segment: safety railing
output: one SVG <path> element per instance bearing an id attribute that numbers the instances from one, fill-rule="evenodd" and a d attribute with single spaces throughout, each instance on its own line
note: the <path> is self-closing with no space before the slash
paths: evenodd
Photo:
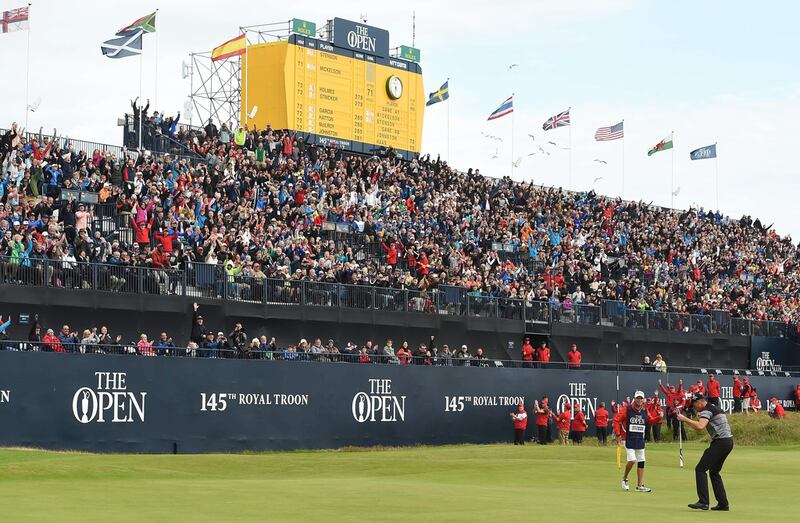
<path id="1" fill-rule="evenodd" d="M 45 334 L 43 339 L 34 341 L 14 340 L 0 340 L 0 350 L 27 352 L 48 352 L 68 355 L 106 355 L 216 359 L 245 359 L 289 362 L 379 364 L 403 366 L 446 366 L 488 368 L 510 368 L 554 370 L 614 371 L 653 372 L 669 383 L 669 374 L 658 374 L 651 365 L 584 362 L 578 364 L 567 362 L 551 361 L 547 363 L 508 359 L 491 358 L 482 353 L 459 350 L 452 352 L 437 349 L 429 350 L 423 355 L 416 351 L 401 352 L 398 348 L 375 347 L 371 350 L 348 343 L 341 351 L 334 346 L 317 345 L 303 346 L 292 345 L 286 348 L 278 348 L 263 341 L 259 344 L 238 346 L 223 337 L 213 337 L 199 345 L 193 342 L 185 346 L 176 346 L 171 338 L 151 340 L 144 335 L 138 340 L 126 340 L 121 336 L 116 336 L 114 340 L 98 338 L 94 331 L 90 336 L 80 339 L 73 333 Z M 680 373 L 713 372 L 719 375 L 732 375 L 736 374 L 791 377 L 800 375 L 800 368 L 785 368 L 780 371 L 755 371 L 757 370 L 684 367 L 671 365 L 669 373 Z"/>
<path id="2" fill-rule="evenodd" d="M 231 269 L 228 273 L 223 266 L 197 262 L 185 263 L 181 268 L 144 266 L 125 263 L 91 263 L 45 258 L 43 254 L 32 253 L 0 257 L 0 282 L 5 284 L 94 290 L 108 292 L 159 295 L 173 295 L 274 305 L 300 305 L 461 316 L 522 321 L 531 325 L 539 324 L 549 327 L 553 323 L 579 324 L 693 333 L 752 336 L 786 337 L 799 335 L 796 326 L 784 322 L 735 318 L 727 311 L 711 311 L 707 314 L 672 313 L 626 308 L 622 301 L 604 301 L 600 305 L 526 300 L 487 295 L 460 287 L 443 285 L 433 289 L 422 289 L 351 285 L 326 282 L 258 277 Z"/>

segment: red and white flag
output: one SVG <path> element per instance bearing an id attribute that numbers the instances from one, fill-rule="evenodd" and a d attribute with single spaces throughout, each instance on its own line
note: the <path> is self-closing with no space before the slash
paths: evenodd
<path id="1" fill-rule="evenodd" d="M 27 30 L 29 27 L 29 9 L 27 6 L 2 12 L 2 18 L 0 18 L 0 33 L 7 33 L 17 31 Z"/>

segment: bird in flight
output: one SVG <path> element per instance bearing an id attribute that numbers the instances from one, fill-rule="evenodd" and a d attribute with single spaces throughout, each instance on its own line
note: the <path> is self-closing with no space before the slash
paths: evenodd
<path id="1" fill-rule="evenodd" d="M 556 144 L 558 143 L 556 143 L 552 141 L 550 141 L 546 142 L 546 143 L 555 147 L 559 146 Z"/>
<path id="2" fill-rule="evenodd" d="M 514 63 L 515 64 L 511 64 L 508 68 L 510 70 L 516 67 L 518 67 L 518 64 Z"/>
<path id="3" fill-rule="evenodd" d="M 601 180 L 604 180 L 604 177 L 598 177 L 594 179 L 593 183 L 596 183 Z"/>
<path id="4" fill-rule="evenodd" d="M 494 159 L 498 158 L 499 154 L 497 148 L 496 150 L 492 156 L 490 156 L 490 159 Z"/>
<path id="5" fill-rule="evenodd" d="M 607 161 L 606 161 L 599 159 L 594 159 L 593 161 L 598 163 L 607 164 Z"/>
<path id="6" fill-rule="evenodd" d="M 518 157 L 518 158 L 514 163 L 513 161 L 513 166 L 518 168 L 522 161 L 522 157 Z"/>
<path id="7" fill-rule="evenodd" d="M 531 152 L 527 155 L 529 156 L 533 156 L 536 155 L 536 152 Z"/>
<path id="8" fill-rule="evenodd" d="M 529 133 L 528 132 L 528 136 L 534 141 L 535 141 L 535 136 L 533 134 Z"/>

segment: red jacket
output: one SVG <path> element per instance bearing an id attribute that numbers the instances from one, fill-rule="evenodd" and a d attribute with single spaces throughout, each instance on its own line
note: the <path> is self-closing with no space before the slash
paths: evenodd
<path id="1" fill-rule="evenodd" d="M 564 410 L 561 414 L 557 416 L 556 421 L 557 426 L 559 430 L 569 431 L 571 423 L 570 414 L 570 410 Z"/>
<path id="2" fill-rule="evenodd" d="M 595 415 L 595 427 L 607 427 L 609 420 L 609 412 L 605 408 L 601 407 L 596 410 Z"/>
<path id="3" fill-rule="evenodd" d="M 398 255 L 397 250 L 393 244 L 387 246 L 385 243 L 380 244 L 386 253 L 386 263 L 390 265 L 395 265 L 397 262 L 397 257 Z"/>
<path id="4" fill-rule="evenodd" d="M 540 409 L 545 412 L 536 412 L 536 426 L 547 426 L 548 424 L 549 417 L 551 413 L 547 407 L 547 405 L 540 405 Z"/>
<path id="5" fill-rule="evenodd" d="M 675 392 L 670 392 L 663 384 L 659 384 L 662 391 L 666 396 L 666 405 L 670 406 L 674 405 L 674 399 L 678 399 L 681 404 L 683 401 L 683 388 L 680 384 Z"/>
<path id="6" fill-rule="evenodd" d="M 523 361 L 532 361 L 533 359 L 533 348 L 531 344 L 527 343 L 525 343 L 522 347 L 522 357 Z"/>
<path id="7" fill-rule="evenodd" d="M 52 351 L 57 352 L 65 352 L 60 340 L 54 335 L 50 335 L 46 334 L 42 339 L 42 342 L 49 347 Z"/>
<path id="8" fill-rule="evenodd" d="M 580 367 L 582 357 L 580 351 L 576 350 L 574 351 L 570 350 L 567 354 L 567 359 L 569 363 L 569 368 L 576 368 Z"/>
<path id="9" fill-rule="evenodd" d="M 715 380 L 710 380 L 707 382 L 708 396 L 710 398 L 720 398 L 720 385 L 719 381 Z"/>
<path id="10" fill-rule="evenodd" d="M 775 403 L 774 408 L 774 412 L 775 416 L 780 418 L 785 416 L 785 411 L 783 407 L 780 403 Z"/>
<path id="11" fill-rule="evenodd" d="M 572 420 L 571 427 L 572 432 L 583 432 L 587 429 L 588 425 L 585 419 L 585 416 L 581 410 L 576 411 Z"/>
<path id="12" fill-rule="evenodd" d="M 152 218 L 146 225 L 141 226 L 137 224 L 135 220 L 131 220 L 131 223 L 135 231 L 136 241 L 138 243 L 150 243 L 150 232 L 152 225 Z"/>
<path id="13" fill-rule="evenodd" d="M 795 404 L 799 406 L 800 406 L 800 386 L 798 386 L 794 393 L 795 400 Z"/>
<path id="14" fill-rule="evenodd" d="M 651 425 L 661 424 L 663 420 L 663 410 L 658 402 L 654 401 L 653 403 L 647 404 L 648 416 L 648 424 Z"/>
<path id="15" fill-rule="evenodd" d="M 732 393 L 734 398 L 740 398 L 742 394 L 742 382 L 737 378 L 739 377 L 734 377 L 733 385 L 733 389 Z"/>
<path id="16" fill-rule="evenodd" d="M 528 419 L 527 412 L 524 411 L 520 412 L 514 413 L 513 421 L 515 429 L 523 429 L 523 430 L 527 428 L 527 423 Z"/>
<path id="17" fill-rule="evenodd" d="M 154 236 L 157 241 L 164 246 L 164 252 L 169 253 L 173 252 L 173 241 L 177 240 L 178 236 L 177 232 L 174 230 L 172 234 L 163 234 L 155 233 Z"/>
<path id="18" fill-rule="evenodd" d="M 546 347 L 539 349 L 539 354 L 538 361 L 542 362 L 543 363 L 548 363 L 550 359 L 550 349 Z"/>

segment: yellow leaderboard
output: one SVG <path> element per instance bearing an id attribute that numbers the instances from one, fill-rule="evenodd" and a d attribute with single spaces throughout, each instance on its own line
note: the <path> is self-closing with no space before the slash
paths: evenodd
<path id="1" fill-rule="evenodd" d="M 333 46 L 327 42 L 293 34 L 288 41 L 249 46 L 242 62 L 242 122 L 253 106 L 259 107 L 254 121 L 258 127 L 288 128 L 308 135 L 313 143 L 336 144 L 348 150 L 371 154 L 390 147 L 408 156 L 420 151 L 424 106 L 424 94 L 421 71 L 418 64 L 400 59 L 379 57 Z"/>

